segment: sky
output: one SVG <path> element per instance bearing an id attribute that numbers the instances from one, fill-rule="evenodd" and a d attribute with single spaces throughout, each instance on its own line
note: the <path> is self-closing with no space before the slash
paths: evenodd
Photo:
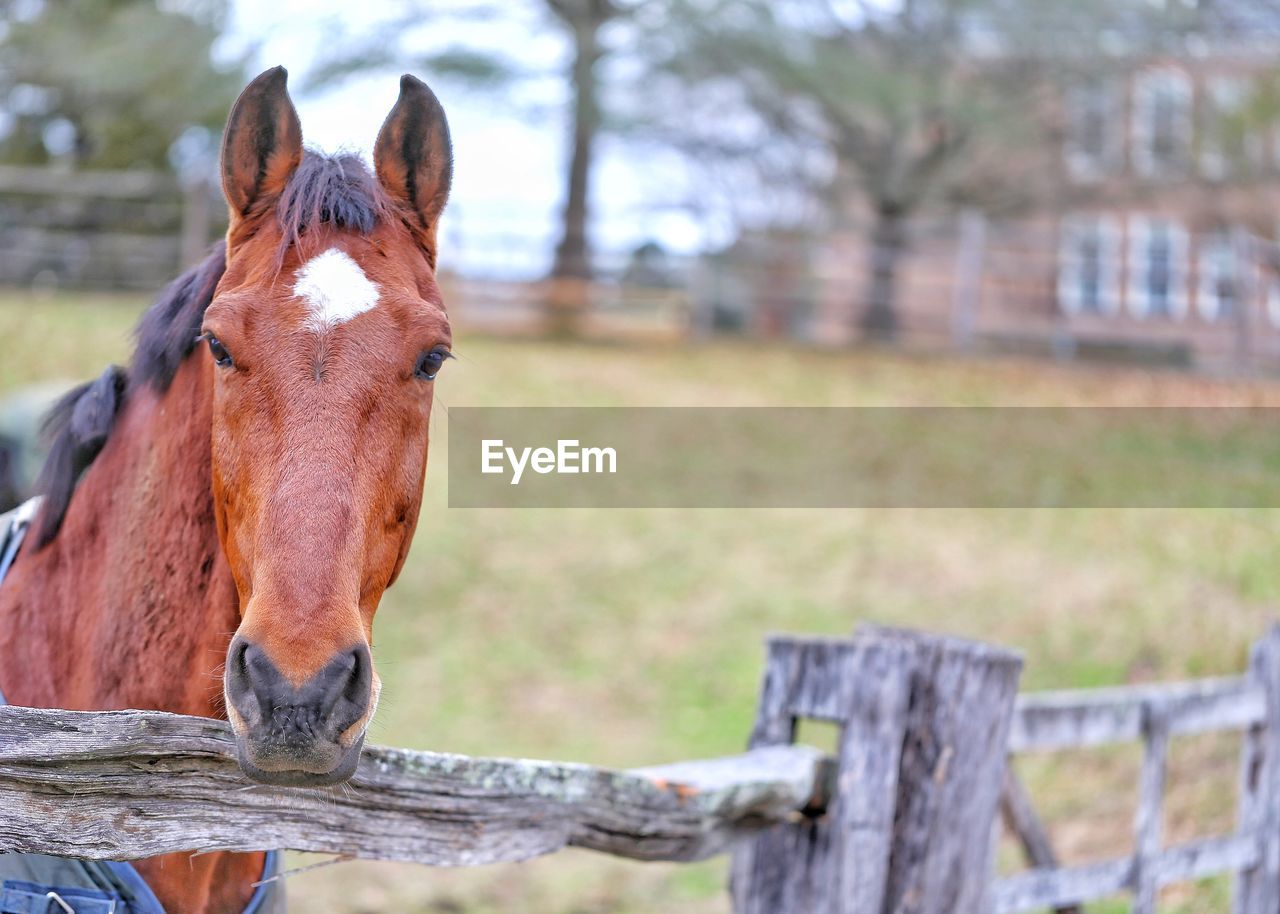
<path id="1" fill-rule="evenodd" d="M 455 173 L 451 201 L 442 223 L 442 264 L 469 272 L 537 276 L 549 267 L 562 199 L 567 133 L 563 104 L 566 88 L 556 79 L 528 89 L 548 112 L 536 122 L 493 97 L 418 73 L 441 99 L 449 118 L 455 153 Z M 323 93 L 299 92 L 299 86 L 338 33 L 361 32 L 371 24 L 370 5 L 340 0 L 278 0 L 270 5 L 252 0 L 233 0 L 233 21 L 222 51 L 227 54 L 252 48 L 257 70 L 283 64 L 290 72 L 291 89 L 300 114 L 306 144 L 328 151 L 353 150 L 368 157 L 381 122 L 396 100 L 399 72 L 366 75 Z M 671 251 L 692 252 L 711 242 L 706 225 L 683 211 L 651 205 L 687 177 L 674 161 L 636 156 L 608 141 L 602 147 L 592 188 L 595 211 L 591 235 L 603 251 L 626 252 L 653 238 Z M 529 17 L 513 17 L 513 22 L 459 22 L 440 43 L 465 42 L 520 49 L 521 61 L 538 70 L 553 70 L 567 55 L 565 43 L 552 30 L 534 29 Z"/>

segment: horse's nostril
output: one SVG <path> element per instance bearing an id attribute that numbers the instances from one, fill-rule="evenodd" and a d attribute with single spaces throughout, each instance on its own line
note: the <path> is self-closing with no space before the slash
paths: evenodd
<path id="1" fill-rule="evenodd" d="M 259 647 L 242 638 L 236 636 L 229 648 L 225 676 L 225 685 L 227 696 L 237 712 L 248 724 L 269 718 L 273 704 L 270 682 L 274 668 Z"/>
<path id="2" fill-rule="evenodd" d="M 229 675 L 243 675 L 246 671 L 246 656 L 249 646 L 247 641 L 236 637 L 228 648 L 227 671 Z"/>
<path id="3" fill-rule="evenodd" d="M 343 697 L 353 701 L 366 701 L 371 683 L 371 665 L 369 661 L 367 648 L 362 645 L 351 652 L 351 667 L 348 681 Z"/>
<path id="4" fill-rule="evenodd" d="M 330 719 L 336 734 L 340 734 L 358 722 L 366 713 L 371 696 L 372 678 L 372 664 L 367 645 L 361 644 L 346 655 L 341 664 L 336 667 L 333 684 L 336 690 L 331 702 Z"/>
<path id="5" fill-rule="evenodd" d="M 255 644 L 246 642 L 241 653 L 241 663 L 245 671 L 247 682 L 263 718 L 270 718 L 275 707 L 279 704 L 282 697 L 282 687 L 288 687 L 278 670 L 264 649 Z"/>

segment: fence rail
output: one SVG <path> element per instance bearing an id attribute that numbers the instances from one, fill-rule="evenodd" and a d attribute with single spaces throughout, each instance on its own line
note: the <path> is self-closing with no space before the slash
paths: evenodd
<path id="1" fill-rule="evenodd" d="M 525 860 L 574 845 L 641 860 L 695 860 L 724 851 L 733 838 L 825 804 L 827 766 L 819 750 L 795 746 L 754 751 L 735 757 L 624 772 L 570 763 L 478 758 L 376 747 L 365 750 L 353 781 L 337 788 L 275 788 L 248 783 L 239 769 L 229 728 L 224 722 L 155 712 L 87 713 L 0 706 L 0 849 L 99 859 L 133 859 L 181 850 L 254 850 L 270 847 L 450 866 Z"/>
<path id="2" fill-rule="evenodd" d="M 871 627 L 848 639 L 773 638 L 769 645 L 758 714 L 746 755 L 624 771 L 568 763 L 476 758 L 368 747 L 351 784 L 322 790 L 253 785 L 239 772 L 229 727 L 223 722 L 150 712 L 91 713 L 3 707 L 0 717 L 0 850 L 128 860 L 178 850 L 248 850 L 274 847 L 439 865 L 469 865 L 528 859 L 574 845 L 632 859 L 686 861 L 732 850 L 731 893 L 736 914 L 1007 914 L 1048 908 L 1074 914 L 1087 902 L 1119 893 L 1131 893 L 1136 914 L 1152 914 L 1162 886 L 1219 874 L 1234 875 L 1234 914 L 1271 914 L 1280 909 L 1280 628 L 1258 641 L 1245 676 L 1182 683 L 1016 696 L 1021 658 L 985 644 Z M 1132 853 L 1120 859 L 1061 867 L 1029 798 L 1006 763 L 1011 754 L 1057 751 L 1136 741 L 1144 745 Z M 1243 730 L 1238 826 L 1233 833 L 1166 846 L 1162 831 L 1167 756 L 1173 735 Z M 1000 806 L 1028 850 L 1032 869 L 996 879 L 991 838 Z M 802 719 L 834 722 L 839 732 L 834 757 L 793 743 Z"/>
<path id="3" fill-rule="evenodd" d="M 1153 715 L 1163 716 L 1170 734 L 1188 734 L 1245 728 L 1265 721 L 1267 710 L 1265 688 L 1244 676 L 1159 685 L 1048 692 L 1021 696 L 1016 705 L 1010 736 L 1010 752 L 1019 753 L 1090 747 L 1144 739 L 1144 721 Z"/>

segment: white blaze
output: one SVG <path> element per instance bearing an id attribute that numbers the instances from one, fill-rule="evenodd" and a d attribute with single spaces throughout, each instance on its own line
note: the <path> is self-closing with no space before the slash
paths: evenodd
<path id="1" fill-rule="evenodd" d="M 336 248 L 330 248 L 307 262 L 297 273 L 293 293 L 307 303 L 310 313 L 307 320 L 307 327 L 319 333 L 349 320 L 375 307 L 379 297 L 377 285 L 372 282 L 350 256 Z"/>

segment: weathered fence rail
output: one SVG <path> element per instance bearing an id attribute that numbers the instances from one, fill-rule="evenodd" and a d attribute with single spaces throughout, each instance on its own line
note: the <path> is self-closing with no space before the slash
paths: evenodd
<path id="1" fill-rule="evenodd" d="M 1265 722 L 1267 711 L 1267 692 L 1260 683 L 1244 676 L 1162 685 L 1063 691 L 1024 695 L 1018 699 L 1010 735 L 1009 751 L 1017 753 L 1079 748 L 1143 740 L 1147 721 L 1153 714 L 1163 718 L 1169 734 L 1190 734 L 1245 728 Z"/>
<path id="2" fill-rule="evenodd" d="M 365 750 L 355 777 L 346 785 L 326 789 L 275 788 L 253 784 L 240 773 L 229 728 L 224 722 L 152 712 L 87 713 L 0 706 L 0 851 L 29 851 L 98 859 L 131 859 L 180 850 L 252 850 L 273 847 L 440 865 L 470 865 L 525 860 L 573 845 L 642 860 L 694 860 L 723 851 L 733 838 L 825 804 L 827 766 L 820 751 L 803 747 L 777 747 L 730 758 L 621 772 L 577 764 L 469 757 L 373 747 Z"/>
<path id="3" fill-rule="evenodd" d="M 351 784 L 327 789 L 274 788 L 251 784 L 240 773 L 225 723 L 149 712 L 87 713 L 0 707 L 0 849 L 124 860 L 177 850 L 286 848 L 443 866 L 522 860 L 574 846 L 641 860 L 691 860 L 733 850 L 731 889 L 736 914 L 1007 914 L 1048 908 L 1067 913 L 1108 894 L 1130 893 L 1137 914 L 1152 914 L 1161 886 L 1223 873 L 1235 875 L 1234 914 L 1273 914 L 1280 909 L 1280 628 L 1257 643 L 1247 675 L 1201 682 L 1016 696 L 1021 658 L 988 645 L 891 630 L 865 629 L 848 639 L 772 638 L 757 717 L 746 755 L 625 771 L 562 763 L 487 759 L 369 747 Z M 1009 755 L 1101 746 L 1136 741 L 1144 745 L 1132 854 L 1124 858 L 1062 867 L 1027 795 L 1006 763 Z M 1171 736 L 1221 730 L 1244 731 L 1238 823 L 1233 833 L 1170 846 L 1162 838 L 1165 773 Z M 1026 846 L 1032 869 L 996 879 L 993 835 L 1000 806 Z M 837 724 L 835 757 L 792 743 L 804 718 Z"/>

